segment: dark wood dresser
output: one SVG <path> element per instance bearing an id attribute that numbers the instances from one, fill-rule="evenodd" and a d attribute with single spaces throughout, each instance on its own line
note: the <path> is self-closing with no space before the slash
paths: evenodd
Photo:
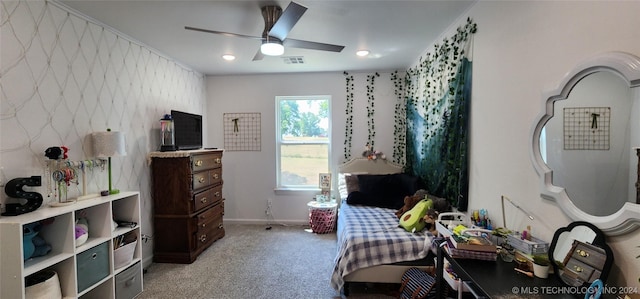
<path id="1" fill-rule="evenodd" d="M 224 207 L 224 200 L 222 196 L 222 150 L 193 150 L 195 151 L 154 152 L 150 154 L 153 180 L 154 222 L 154 262 L 167 263 L 193 263 L 201 252 L 209 247 L 212 243 L 225 235 L 223 223 Z"/>

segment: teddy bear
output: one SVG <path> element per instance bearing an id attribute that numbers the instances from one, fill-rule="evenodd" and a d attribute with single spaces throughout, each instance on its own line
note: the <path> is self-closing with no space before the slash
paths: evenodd
<path id="1" fill-rule="evenodd" d="M 420 189 L 413 194 L 415 195 L 409 196 L 405 196 L 404 201 L 403 199 L 404 205 L 400 209 L 395 212 L 395 216 L 396 215 L 398 219 L 400 219 L 402 215 L 406 212 L 410 210 L 420 201 L 424 199 L 428 195 L 427 191 L 423 189 Z"/>
<path id="2" fill-rule="evenodd" d="M 436 234 L 436 227 L 435 222 L 437 221 L 439 213 L 447 212 L 451 211 L 451 205 L 446 199 L 433 196 L 427 194 L 427 198 L 433 201 L 433 206 L 428 210 L 423 218 L 426 224 L 425 228 L 427 228 L 431 233 Z"/>

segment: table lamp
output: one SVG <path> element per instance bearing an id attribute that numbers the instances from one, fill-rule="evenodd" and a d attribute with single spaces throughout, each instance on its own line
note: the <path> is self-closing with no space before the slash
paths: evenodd
<path id="1" fill-rule="evenodd" d="M 534 217 L 528 212 L 522 208 L 514 202 L 509 198 L 508 197 L 503 195 L 502 197 L 501 195 L 502 206 L 503 222 L 504 228 L 507 228 L 506 223 L 505 211 L 504 206 L 504 201 L 505 199 L 509 201 L 512 205 L 524 213 L 530 220 L 534 220 Z"/>
<path id="2" fill-rule="evenodd" d="M 96 132 L 92 134 L 93 140 L 94 156 L 102 159 L 107 158 L 108 162 L 108 170 L 109 194 L 116 194 L 120 191 L 116 189 L 112 189 L 112 180 L 111 157 L 118 156 L 126 156 L 125 138 L 124 133 L 112 131 L 108 128 L 106 132 Z"/>

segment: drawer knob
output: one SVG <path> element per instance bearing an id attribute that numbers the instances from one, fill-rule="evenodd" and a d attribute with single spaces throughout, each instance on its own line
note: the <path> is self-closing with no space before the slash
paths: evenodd
<path id="1" fill-rule="evenodd" d="M 218 227 L 221 229 L 222 227 L 223 229 L 223 225 L 221 222 Z"/>
<path id="2" fill-rule="evenodd" d="M 204 183 L 205 182 L 205 178 L 203 177 L 201 177 L 198 179 L 199 183 Z"/>
<path id="3" fill-rule="evenodd" d="M 203 162 L 202 160 L 198 160 L 196 161 L 195 162 L 195 166 L 198 167 L 202 166 Z"/>
<path id="4" fill-rule="evenodd" d="M 97 253 L 92 253 L 91 258 L 95 260 L 97 257 Z"/>
<path id="5" fill-rule="evenodd" d="M 583 268 L 579 266 L 574 266 L 574 267 L 577 273 L 578 272 L 582 272 L 583 270 Z"/>
<path id="6" fill-rule="evenodd" d="M 220 197 L 220 192 L 218 191 L 215 192 L 215 197 Z"/>
<path id="7" fill-rule="evenodd" d="M 213 178 L 217 180 L 219 177 L 220 176 L 216 173 L 214 173 L 213 176 Z"/>
<path id="8" fill-rule="evenodd" d="M 204 198 L 201 198 L 200 202 L 201 200 L 201 203 L 206 203 L 207 202 L 207 198 L 206 197 L 202 197 Z"/>
<path id="9" fill-rule="evenodd" d="M 587 252 L 583 250 L 578 249 L 577 252 L 580 256 L 585 257 L 589 257 L 590 254 Z"/>
<path id="10" fill-rule="evenodd" d="M 207 240 L 206 233 L 205 235 L 201 235 L 200 240 L 201 242 L 205 242 Z"/>
<path id="11" fill-rule="evenodd" d="M 205 228 L 206 227 L 206 223 L 204 223 L 200 225 L 202 226 L 200 227 Z"/>
<path id="12" fill-rule="evenodd" d="M 216 158 L 215 161 L 216 164 L 221 164 L 221 159 L 220 158 Z"/>

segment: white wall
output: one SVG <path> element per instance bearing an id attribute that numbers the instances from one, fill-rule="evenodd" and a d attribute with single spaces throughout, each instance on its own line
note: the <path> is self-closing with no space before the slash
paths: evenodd
<path id="1" fill-rule="evenodd" d="M 335 173 L 335 166 L 344 161 L 344 152 L 346 93 L 346 77 L 341 73 L 325 73 L 235 76 L 207 76 L 209 131 L 207 146 L 224 148 L 222 125 L 223 113 L 248 112 L 261 112 L 261 151 L 224 151 L 223 170 L 225 205 L 225 221 L 234 221 L 260 223 L 266 222 L 265 208 L 270 197 L 273 201 L 273 214 L 276 221 L 283 223 L 304 223 L 308 221 L 308 209 L 306 205 L 312 198 L 315 193 L 303 192 L 281 195 L 276 195 L 274 190 L 276 186 L 275 137 L 275 96 L 331 95 L 332 133 L 331 164 Z M 375 125 L 376 129 L 375 148 L 382 151 L 390 157 L 393 152 L 393 118 L 396 100 L 389 73 L 382 73 L 375 80 Z M 354 74 L 354 91 L 352 156 L 360 156 L 367 141 L 367 103 L 366 90 L 368 73 Z"/>
<path id="2" fill-rule="evenodd" d="M 591 56 L 608 51 L 624 51 L 640 56 L 640 19 L 636 17 L 640 8 L 640 1 L 617 2 L 609 1 L 578 2 L 574 1 L 481 1 L 473 7 L 463 19 L 469 16 L 478 24 L 478 31 L 474 36 L 471 139 L 470 192 L 469 209 L 487 208 L 492 214 L 491 218 L 501 225 L 500 196 L 505 194 L 537 217 L 532 223 L 513 207 L 507 207 L 507 227 L 520 230 L 532 224 L 533 233 L 547 240 L 551 240 L 554 230 L 571 222 L 554 203 L 540 198 L 538 176 L 529 157 L 532 127 L 542 108 L 542 93 L 556 86 L 572 68 Z M 615 255 L 615 264 L 608 283 L 623 286 L 637 286 L 640 275 L 640 260 L 635 258 L 640 252 L 640 231 L 622 236 L 608 239 Z"/>
<path id="3" fill-rule="evenodd" d="M 502 226 L 500 195 L 506 195 L 536 216 L 536 221 L 530 222 L 518 210 L 506 204 L 506 226 L 520 231 L 530 224 L 536 236 L 550 241 L 555 230 L 571 222 L 554 203 L 540 198 L 538 177 L 530 159 L 532 127 L 542 108 L 542 92 L 555 87 L 575 65 L 598 53 L 616 50 L 640 55 L 640 35 L 636 32 L 640 25 L 637 13 L 640 9 L 640 2 L 481 1 L 459 20 L 461 25 L 470 16 L 479 26 L 474 38 L 473 57 L 473 82 L 471 134 L 470 195 L 469 210 L 487 208 L 494 222 Z M 263 125 L 262 138 L 262 152 L 226 152 L 224 162 L 225 195 L 227 199 L 225 219 L 235 221 L 264 221 L 265 198 L 274 198 L 274 217 L 283 222 L 305 221 L 309 196 L 275 196 L 272 189 L 275 185 L 274 139 L 274 96 L 281 95 L 328 94 L 333 96 L 334 137 L 333 160 L 335 166 L 342 154 L 345 89 L 344 77 L 340 74 L 296 74 L 207 78 L 210 146 L 223 147 L 220 120 L 223 112 L 261 112 Z M 608 283 L 623 286 L 637 286 L 640 273 L 639 260 L 635 258 L 640 252 L 640 232 L 608 239 L 614 251 L 616 262 Z M 393 116 L 384 119 L 382 114 L 394 111 L 377 105 L 376 113 L 377 143 L 385 153 L 391 153 Z M 354 156 L 359 154 L 358 145 L 366 143 L 366 118 L 354 120 Z M 356 102 L 361 108 L 354 109 L 354 114 L 362 111 L 366 101 L 364 83 L 356 85 Z M 394 103 L 393 88 L 376 88 L 387 95 L 389 107 Z M 378 80 L 382 86 L 389 74 L 384 74 Z M 361 82 L 367 77 L 364 73 L 357 77 Z"/>
<path id="4" fill-rule="evenodd" d="M 107 27 L 70 12 L 64 8 L 45 1 L 3 1 L 0 35 L 0 187 L 12 178 L 36 175 L 42 176 L 43 187 L 33 188 L 44 196 L 44 206 L 58 198 L 48 197 L 49 182 L 44 152 L 48 147 L 65 145 L 69 148 L 69 160 L 76 161 L 94 158 L 90 133 L 110 129 L 126 133 L 127 156 L 113 158 L 113 187 L 122 190 L 140 191 L 142 215 L 141 230 L 146 235 L 153 235 L 150 167 L 147 163 L 147 154 L 159 148 L 159 119 L 172 109 L 202 113 L 206 104 L 204 76 Z M 97 169 L 87 172 L 87 191 L 92 194 L 107 189 L 107 172 Z M 151 261 L 153 244 L 152 240 L 142 245 L 146 265 Z M 69 189 L 68 200 L 81 195 L 80 188 L 72 184 Z M 7 203 L 6 193 L 0 191 L 0 203 Z"/>

